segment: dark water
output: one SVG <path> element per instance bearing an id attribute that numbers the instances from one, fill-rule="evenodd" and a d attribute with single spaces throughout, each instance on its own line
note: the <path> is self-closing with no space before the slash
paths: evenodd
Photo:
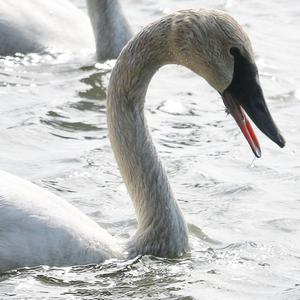
<path id="1" fill-rule="evenodd" d="M 299 137 L 300 125 L 300 2 L 295 0 L 281 1 L 181 1 L 144 1 L 124 0 L 123 5 L 135 31 L 150 21 L 176 9 L 198 7 L 225 9 L 238 19 L 250 35 L 254 48 L 264 90 L 271 111 L 287 141 L 287 147 L 281 150 L 259 133 L 264 157 L 253 162 L 253 156 L 239 130 L 230 117 L 226 117 L 221 99 L 206 83 L 187 70 L 176 66 L 163 68 L 151 83 L 146 112 L 155 142 L 169 174 L 174 191 L 190 227 L 192 250 L 189 256 L 176 260 L 143 257 L 128 261 L 111 260 L 96 266 L 61 268 L 38 267 L 8 272 L 0 275 L 0 299 L 248 299 L 273 299 L 300 300 L 300 141 Z M 124 243 L 135 230 L 136 224 L 133 210 L 112 154 L 107 136 L 105 99 L 108 80 L 113 63 L 95 64 L 91 53 L 83 57 L 64 53 L 53 57 L 33 55 L 0 59 L 0 146 L 0 168 L 28 179 L 70 201 Z M 84 9 L 84 0 L 74 2 Z"/>

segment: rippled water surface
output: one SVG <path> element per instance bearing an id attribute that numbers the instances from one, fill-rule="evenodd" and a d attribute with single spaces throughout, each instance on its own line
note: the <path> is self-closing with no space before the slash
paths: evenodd
<path id="1" fill-rule="evenodd" d="M 174 66 L 163 68 L 156 76 L 150 86 L 146 112 L 155 142 L 168 172 L 175 193 L 189 225 L 192 248 L 190 255 L 177 260 L 143 257 L 128 261 L 109 260 L 101 265 L 58 268 L 44 266 L 8 272 L 0 275 L 0 299 L 250 299 L 277 299 L 300 300 L 300 119 L 300 4 L 298 0 L 252 1 L 237 0 L 221 1 L 187 0 L 140 1 L 123 0 L 123 6 L 136 32 L 145 24 L 175 9 L 204 7 L 228 10 L 245 27 L 253 42 L 262 83 L 270 109 L 287 142 L 287 147 L 282 150 L 258 132 L 264 157 L 253 161 L 253 155 L 232 118 L 225 115 L 222 101 L 217 93 L 202 80 L 184 68 Z M 28 179 L 70 201 L 124 243 L 136 228 L 135 215 L 112 154 L 107 136 L 106 115 L 106 89 L 113 62 L 96 65 L 91 52 L 80 56 L 64 53 L 54 56 L 31 55 L 0 59 L 0 146 L 0 168 Z M 77 0 L 75 4 L 85 9 L 85 1 Z"/>

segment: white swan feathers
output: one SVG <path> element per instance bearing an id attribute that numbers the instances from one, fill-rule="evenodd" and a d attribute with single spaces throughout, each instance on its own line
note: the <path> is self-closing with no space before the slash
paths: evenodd
<path id="1" fill-rule="evenodd" d="M 0 55 L 4 56 L 19 53 L 25 54 L 30 53 L 57 52 L 66 52 L 79 53 L 84 52 L 93 53 L 96 48 L 96 53 L 98 60 L 103 60 L 117 58 L 121 50 L 130 38 L 132 34 L 118 0 L 86 0 L 89 16 L 75 6 L 68 0 L 24 0 L 20 1 L 10 0 L 0 1 Z"/>
<path id="2" fill-rule="evenodd" d="M 81 10 L 77 8 L 68 0 L 53 0 L 49 1 L 39 0 L 28 0 L 20 1 L 10 0 L 0 1 L 0 55 L 12 55 L 16 53 L 20 53 L 41 52 L 47 49 L 62 51 L 68 50 L 79 51 L 90 49 L 92 52 L 95 47 L 93 34 L 89 19 Z"/>
<path id="3" fill-rule="evenodd" d="M 118 249 L 117 245 L 114 241 L 114 238 L 88 217 L 66 201 L 30 182 L 12 175 L 6 172 L 0 171 L 0 270 L 10 269 L 21 266 L 28 266 L 44 264 L 49 265 L 61 265 L 86 264 L 92 261 L 98 262 L 112 256 L 118 255 L 117 250 L 110 249 Z"/>

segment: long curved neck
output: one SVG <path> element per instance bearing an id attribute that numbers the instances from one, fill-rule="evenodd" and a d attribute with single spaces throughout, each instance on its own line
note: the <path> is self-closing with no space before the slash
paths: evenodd
<path id="1" fill-rule="evenodd" d="M 87 4 L 88 12 L 91 22 L 94 33 L 96 43 L 97 59 L 100 60 L 113 59 L 117 58 L 122 49 L 126 44 L 131 37 L 132 37 L 132 33 L 124 15 L 123 14 L 120 4 L 118 0 L 86 0 Z"/>
<path id="2" fill-rule="evenodd" d="M 177 256 L 188 251 L 188 241 L 187 228 L 181 212 L 171 190 L 165 170 L 162 166 L 148 130 L 144 114 L 144 107 L 145 97 L 150 80 L 156 71 L 162 66 L 169 63 L 173 63 L 173 57 L 168 47 L 167 38 L 171 23 L 166 19 L 164 26 L 150 26 L 137 35 L 135 39 L 130 42 L 122 52 L 111 75 L 108 93 L 107 115 L 109 134 L 113 150 L 121 173 L 133 202 L 138 220 L 138 230 L 130 242 L 128 248 L 130 256 L 145 254 L 168 257 Z"/>

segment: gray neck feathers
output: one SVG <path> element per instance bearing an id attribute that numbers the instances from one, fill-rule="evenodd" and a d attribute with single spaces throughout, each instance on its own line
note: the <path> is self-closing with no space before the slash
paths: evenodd
<path id="1" fill-rule="evenodd" d="M 120 5 L 117 0 L 87 0 L 87 6 L 96 42 L 97 59 L 101 61 L 108 59 L 113 59 L 117 58 L 122 49 L 128 41 L 132 36 L 130 28 L 124 16 Z"/>
<path id="2" fill-rule="evenodd" d="M 134 205 L 138 222 L 138 229 L 128 246 L 129 255 L 149 254 L 167 257 L 176 256 L 188 251 L 188 238 L 186 225 L 181 212 L 171 190 L 166 174 L 151 139 L 144 115 L 144 107 L 145 97 L 150 80 L 158 69 L 165 64 L 173 63 L 173 57 L 169 49 L 167 37 L 171 28 L 171 21 L 167 18 L 159 23 L 148 26 L 131 41 L 122 52 L 111 75 L 108 93 L 107 118 L 110 138 L 113 150 L 123 178 Z"/>

